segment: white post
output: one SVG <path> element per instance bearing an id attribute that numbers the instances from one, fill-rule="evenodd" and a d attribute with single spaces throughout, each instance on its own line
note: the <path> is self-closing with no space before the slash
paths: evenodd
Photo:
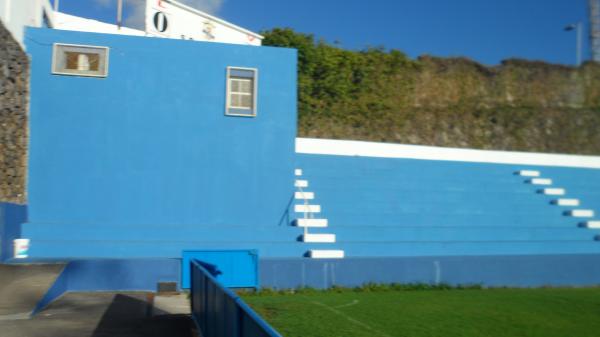
<path id="1" fill-rule="evenodd" d="M 4 23 L 7 24 L 10 22 L 11 12 L 11 0 L 6 0 L 5 4 L 5 8 L 4 12 L 5 16 L 3 19 L 4 19 Z"/>
<path id="2" fill-rule="evenodd" d="M 123 0 L 118 0 L 117 9 L 117 26 L 120 31 L 122 24 L 122 14 Z"/>
<path id="3" fill-rule="evenodd" d="M 582 22 L 578 22 L 577 25 L 577 66 L 580 66 L 582 62 L 582 54 L 583 34 L 583 26 Z"/>
<path id="4" fill-rule="evenodd" d="M 54 0 L 54 11 L 57 12 L 59 11 L 59 0 Z"/>

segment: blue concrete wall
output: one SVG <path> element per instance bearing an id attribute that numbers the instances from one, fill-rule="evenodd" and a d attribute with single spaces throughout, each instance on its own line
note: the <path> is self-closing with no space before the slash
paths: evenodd
<path id="1" fill-rule="evenodd" d="M 564 254 L 600 253 L 600 242 L 594 240 L 599 231 L 578 227 L 582 220 L 564 215 L 566 211 L 576 208 L 590 208 L 600 213 L 600 170 L 576 168 L 551 167 L 422 160 L 299 154 L 297 166 L 303 169 L 303 177 L 309 181 L 308 191 L 316 192 L 314 203 L 322 206 L 322 217 L 329 219 L 329 228 L 311 231 L 337 234 L 337 243 L 327 247 L 342 249 L 351 257 L 475 255 Z M 536 193 L 541 187 L 526 183 L 527 178 L 518 176 L 514 173 L 523 169 L 533 169 L 541 171 L 543 177 L 554 179 L 554 187 L 567 188 L 566 198 L 579 198 L 582 202 L 581 207 L 559 207 L 550 203 L 558 197 Z"/>
<path id="2" fill-rule="evenodd" d="M 12 258 L 14 253 L 13 240 L 21 237 L 21 229 L 22 225 L 27 219 L 27 206 L 7 203 L 0 203 L 0 263 Z"/>
<path id="3" fill-rule="evenodd" d="M 26 35 L 27 52 L 31 55 L 31 101 L 28 197 L 29 201 L 29 223 L 24 226 L 24 236 L 32 239 L 31 257 L 124 256 L 164 256 L 153 251 L 154 244 L 118 252 L 107 246 L 98 247 L 95 234 L 107 229 L 114 240 L 125 238 L 130 242 L 144 243 L 149 232 L 159 236 L 161 241 L 178 241 L 171 237 L 178 226 L 200 227 L 205 226 L 277 226 L 287 222 L 286 213 L 293 192 L 294 138 L 296 134 L 296 50 L 246 46 L 41 29 L 28 29 Z M 106 46 L 111 49 L 108 78 L 92 78 L 54 75 L 50 74 L 52 43 L 61 43 Z M 258 68 L 258 116 L 254 118 L 225 116 L 226 66 Z M 192 249 L 197 247 L 170 242 L 170 256 L 179 256 L 182 249 Z M 81 247 L 69 246 L 73 233 L 89 233 L 80 240 Z M 48 230 L 61 237 L 59 241 L 45 235 Z"/>
<path id="4" fill-rule="evenodd" d="M 327 288 L 334 286 L 356 287 L 368 283 L 411 283 L 465 285 L 480 285 L 488 287 L 531 287 L 554 286 L 597 286 L 600 279 L 599 254 L 591 255 L 542 255 L 488 256 L 394 257 L 352 258 L 341 260 L 275 259 L 261 259 L 260 277 L 262 287 L 285 289 L 290 289 L 302 287 Z"/>

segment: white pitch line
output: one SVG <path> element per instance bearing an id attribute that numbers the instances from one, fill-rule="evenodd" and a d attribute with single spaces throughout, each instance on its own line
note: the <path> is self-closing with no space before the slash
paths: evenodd
<path id="1" fill-rule="evenodd" d="M 340 309 L 338 308 L 344 308 L 356 305 L 357 304 L 359 304 L 359 300 L 353 300 L 353 301 L 347 304 L 336 306 L 332 308 Z"/>
<path id="2" fill-rule="evenodd" d="M 345 318 L 349 321 L 366 329 L 380 336 L 387 337 L 393 337 L 383 332 L 379 331 L 364 323 L 351 317 L 336 309 L 320 302 L 312 301 L 313 304 L 320 306 L 332 312 Z"/>

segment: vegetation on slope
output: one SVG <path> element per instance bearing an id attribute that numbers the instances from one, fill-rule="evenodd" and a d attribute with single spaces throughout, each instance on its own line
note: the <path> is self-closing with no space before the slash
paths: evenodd
<path id="1" fill-rule="evenodd" d="M 600 64 L 589 62 L 577 68 L 523 60 L 507 60 L 494 67 L 487 67 L 465 58 L 439 58 L 425 55 L 414 61 L 398 50 L 387 51 L 382 48 L 370 48 L 360 51 L 346 50 L 322 41 L 317 41 L 314 36 L 278 28 L 263 33 L 265 45 L 297 48 L 299 56 L 298 70 L 299 86 L 299 135 L 305 137 L 350 139 L 457 147 L 569 153 L 600 154 L 600 133 L 596 132 L 600 124 Z"/>

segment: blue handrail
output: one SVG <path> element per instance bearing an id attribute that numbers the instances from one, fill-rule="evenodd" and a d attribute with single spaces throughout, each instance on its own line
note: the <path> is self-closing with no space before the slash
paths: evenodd
<path id="1" fill-rule="evenodd" d="M 210 268 L 214 272 L 208 271 L 207 265 L 197 260 L 191 260 L 191 267 L 192 316 L 203 337 L 283 337 L 257 314 L 238 296 L 232 291 L 224 286 L 214 277 L 214 273 L 218 271 L 214 268 Z"/>

